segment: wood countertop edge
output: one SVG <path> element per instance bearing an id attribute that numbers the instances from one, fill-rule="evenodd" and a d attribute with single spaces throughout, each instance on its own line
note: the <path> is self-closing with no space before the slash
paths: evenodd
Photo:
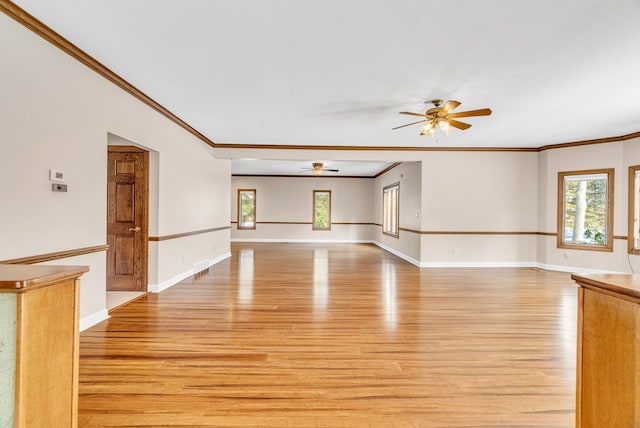
<path id="1" fill-rule="evenodd" d="M 640 275 L 624 274 L 572 274 L 570 277 L 580 285 L 589 288 L 602 290 L 626 296 L 640 300 Z M 633 288 L 625 284 L 633 283 Z"/>
<path id="2" fill-rule="evenodd" d="M 10 292 L 19 293 L 34 289 L 51 285 L 66 280 L 79 277 L 90 270 L 88 266 L 48 266 L 40 265 L 36 266 L 32 265 L 0 265 L 0 292 Z"/>

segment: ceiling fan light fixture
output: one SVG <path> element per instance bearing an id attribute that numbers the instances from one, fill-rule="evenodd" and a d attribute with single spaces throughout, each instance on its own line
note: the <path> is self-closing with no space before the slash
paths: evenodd
<path id="1" fill-rule="evenodd" d="M 435 123 L 432 122 L 423 126 L 421 129 L 420 135 L 426 135 L 432 138 L 435 134 Z"/>
<path id="2" fill-rule="evenodd" d="M 302 168 L 302 170 L 300 171 L 310 172 L 315 176 L 320 176 L 327 172 L 335 173 L 339 172 L 339 169 L 334 168 L 327 166 L 323 165 L 325 164 L 321 162 L 312 162 L 312 168 Z"/>
<path id="3" fill-rule="evenodd" d="M 420 117 L 422 120 L 390 128 L 394 130 L 421 123 L 428 122 L 420 128 L 420 135 L 426 135 L 434 138 L 437 127 L 448 136 L 456 128 L 460 130 L 467 130 L 472 125 L 456 119 L 460 118 L 482 116 L 487 116 L 492 114 L 492 109 L 486 108 L 453 113 L 456 108 L 462 104 L 458 101 L 454 100 L 449 100 L 441 107 L 442 100 L 439 99 L 430 101 L 435 106 L 423 113 L 419 113 L 407 111 L 400 112 L 400 114 Z"/>
<path id="4" fill-rule="evenodd" d="M 451 128 L 449 122 L 445 120 L 439 120 L 438 125 L 441 131 L 442 130 L 446 135 L 450 135 L 451 131 Z"/>

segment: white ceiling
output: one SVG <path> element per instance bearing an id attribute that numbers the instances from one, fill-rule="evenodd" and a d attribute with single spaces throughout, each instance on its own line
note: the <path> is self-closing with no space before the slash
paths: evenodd
<path id="1" fill-rule="evenodd" d="M 286 175 L 315 176 L 311 171 L 312 167 L 312 162 L 322 162 L 325 168 L 334 169 L 338 169 L 338 172 L 330 171 L 325 171 L 321 176 L 328 177 L 335 176 L 372 177 L 394 164 L 391 162 L 337 161 L 331 160 L 316 160 L 312 161 L 302 160 L 272 160 L 250 159 L 234 159 L 231 161 L 233 174 L 238 175 Z"/>
<path id="2" fill-rule="evenodd" d="M 18 4 L 216 143 L 296 145 L 506 147 L 529 147 L 622 135 L 640 131 L 640 0 L 526 0 L 518 1 L 348 0 L 191 0 L 178 2 L 166 0 L 16 0 Z M 463 103 L 457 111 L 489 107 L 494 111 L 492 116 L 468 118 L 472 128 L 435 139 L 418 136 L 419 125 L 392 131 L 392 127 L 414 121 L 397 113 L 404 110 L 420 112 L 429 107 L 423 103 L 434 98 L 455 99 Z"/>

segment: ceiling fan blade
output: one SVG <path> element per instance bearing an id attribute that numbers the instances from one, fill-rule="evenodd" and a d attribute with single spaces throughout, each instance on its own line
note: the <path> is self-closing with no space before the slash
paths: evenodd
<path id="1" fill-rule="evenodd" d="M 441 112 L 440 116 L 444 116 L 461 105 L 461 102 L 454 100 L 450 100 L 445 103 L 441 109 L 442 114 Z"/>
<path id="2" fill-rule="evenodd" d="M 473 125 L 451 119 L 448 119 L 447 122 L 448 122 L 450 126 L 452 126 L 461 130 L 465 130 L 471 127 Z"/>
<path id="3" fill-rule="evenodd" d="M 456 113 L 452 113 L 448 115 L 448 118 L 471 117 L 474 116 L 482 116 L 491 115 L 492 111 L 492 110 L 488 108 L 483 108 L 485 109 L 481 109 L 461 112 Z"/>
<path id="4" fill-rule="evenodd" d="M 327 168 L 322 169 L 325 171 L 334 172 L 339 172 L 339 170 L 337 169 Z"/>
<path id="5" fill-rule="evenodd" d="M 422 113 L 405 112 L 400 112 L 399 114 L 411 115 L 423 117 L 426 117 L 426 115 Z"/>
<path id="6" fill-rule="evenodd" d="M 392 128 L 392 130 L 393 130 L 401 128 L 412 125 L 420 123 L 429 121 L 429 119 L 425 119 L 415 122 L 411 123 L 396 127 Z"/>

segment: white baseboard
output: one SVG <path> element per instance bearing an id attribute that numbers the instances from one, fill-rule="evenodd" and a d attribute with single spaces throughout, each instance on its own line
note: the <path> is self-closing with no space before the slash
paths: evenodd
<path id="1" fill-rule="evenodd" d="M 193 269 L 187 271 L 166 280 L 157 284 L 153 284 L 149 283 L 148 286 L 148 292 L 157 293 L 161 292 L 167 289 L 185 279 L 193 275 L 194 274 Z"/>
<path id="2" fill-rule="evenodd" d="M 546 264 L 533 261 L 511 262 L 466 262 L 462 261 L 456 262 L 421 262 L 407 255 L 376 240 L 321 240 L 299 239 L 251 239 L 238 238 L 230 240 L 232 242 L 297 243 L 371 243 L 395 255 L 416 266 L 423 268 L 506 268 L 538 268 L 546 270 L 574 273 L 593 273 L 597 274 L 616 273 L 626 273 L 622 272 L 576 267 Z"/>
<path id="3" fill-rule="evenodd" d="M 172 286 L 189 277 L 218 263 L 230 257 L 232 253 L 228 252 L 218 257 L 209 260 L 208 264 L 203 264 L 201 269 L 192 268 L 182 273 L 157 284 L 148 284 L 148 292 L 158 293 L 167 289 Z"/>
<path id="4" fill-rule="evenodd" d="M 536 263 L 536 267 L 546 270 L 565 272 L 574 273 L 602 274 L 622 274 L 626 272 L 624 272 L 595 269 L 557 265 L 553 265 L 541 263 Z"/>
<path id="5" fill-rule="evenodd" d="M 388 252 L 389 252 L 399 257 L 416 266 L 421 267 L 421 263 L 417 260 L 403 253 L 384 244 L 378 241 L 373 241 L 374 244 Z"/>
<path id="6" fill-rule="evenodd" d="M 267 239 L 236 238 L 234 238 L 229 241 L 234 242 L 242 242 L 265 243 L 374 243 L 374 240 L 347 240 L 329 239 L 325 240 L 319 239 L 289 239 L 285 238 Z"/>
<path id="7" fill-rule="evenodd" d="M 421 262 L 420 267 L 441 268 L 491 268 L 522 267 L 538 267 L 537 262 Z"/>
<path id="8" fill-rule="evenodd" d="M 83 331 L 109 318 L 108 311 L 106 308 L 101 310 L 90 315 L 84 317 L 80 319 L 79 324 L 79 331 Z"/>
<path id="9" fill-rule="evenodd" d="M 545 270 L 554 271 L 573 273 L 593 273 L 598 274 L 625 273 L 623 272 L 619 272 L 595 269 L 555 265 L 551 265 L 535 262 L 422 262 L 419 267 L 444 268 L 507 268 L 511 267 L 516 268 L 537 268 Z"/>

